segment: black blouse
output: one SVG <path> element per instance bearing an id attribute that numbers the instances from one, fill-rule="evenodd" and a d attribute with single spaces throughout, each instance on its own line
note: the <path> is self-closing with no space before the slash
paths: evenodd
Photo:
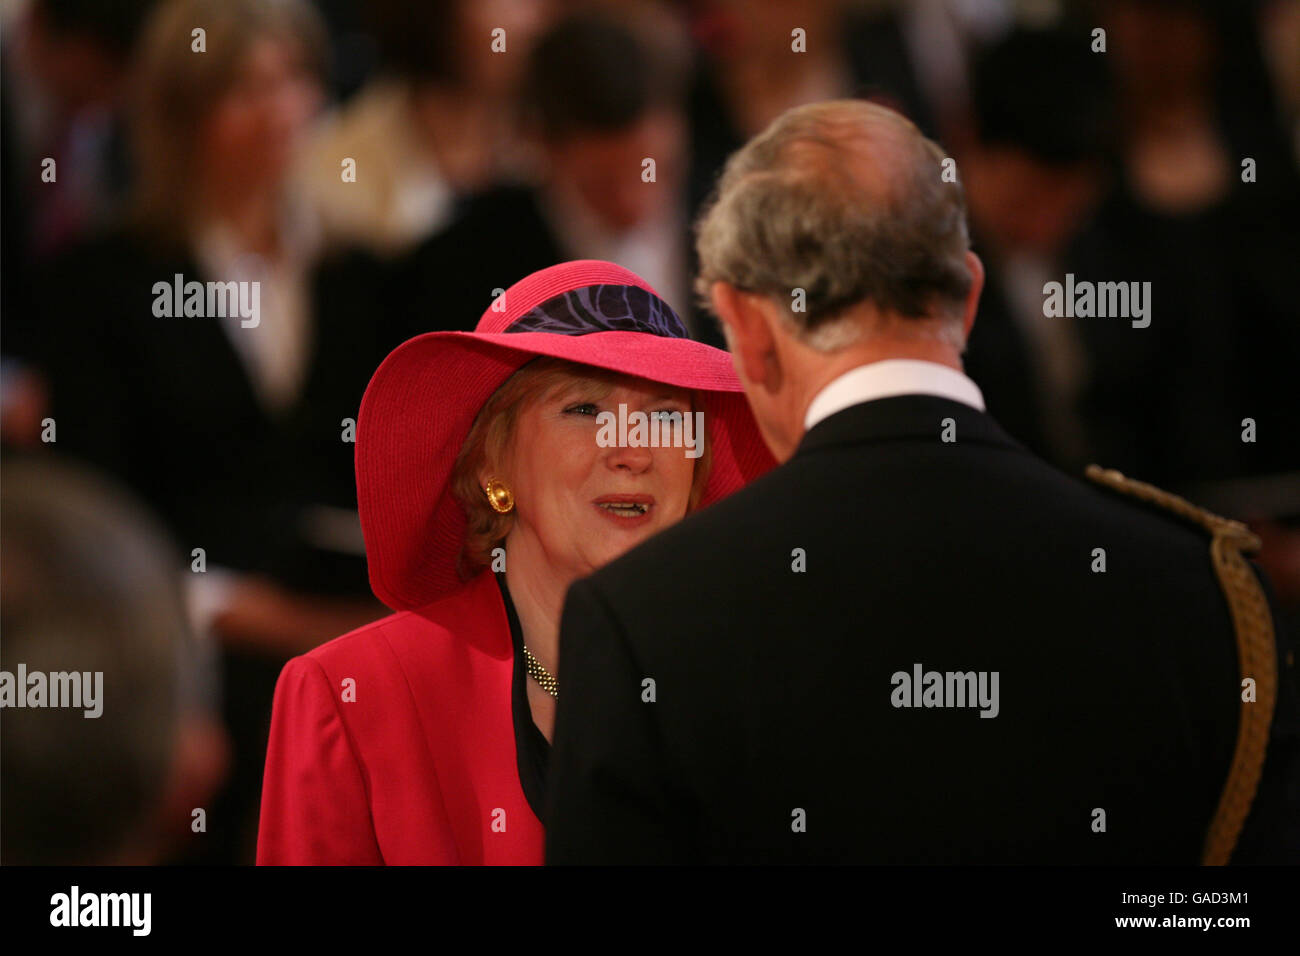
<path id="1" fill-rule="evenodd" d="M 512 676 L 512 714 L 519 776 L 524 795 L 539 820 L 543 819 L 545 804 L 545 785 L 551 746 L 533 720 L 527 696 L 527 673 L 522 631 L 506 582 L 504 572 L 496 572 L 495 577 L 501 592 L 509 623 L 514 651 L 514 660 Z"/>

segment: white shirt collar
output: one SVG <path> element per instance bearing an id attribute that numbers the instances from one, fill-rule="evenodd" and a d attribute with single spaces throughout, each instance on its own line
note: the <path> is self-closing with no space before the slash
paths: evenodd
<path id="1" fill-rule="evenodd" d="M 927 361 L 904 359 L 893 359 L 870 363 L 852 369 L 833 380 L 814 397 L 805 415 L 805 430 L 810 430 L 814 425 L 833 414 L 856 404 L 888 397 L 917 394 L 938 396 L 963 403 L 982 411 L 985 407 L 982 392 L 974 381 L 961 372 L 944 365 Z"/>

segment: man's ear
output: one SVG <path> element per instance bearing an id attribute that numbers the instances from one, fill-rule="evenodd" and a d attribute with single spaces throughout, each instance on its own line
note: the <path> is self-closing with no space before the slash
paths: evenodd
<path id="1" fill-rule="evenodd" d="M 968 250 L 965 254 L 966 264 L 972 279 L 971 287 L 969 291 L 964 305 L 963 320 L 964 337 L 968 339 L 975 321 L 979 300 L 985 281 L 985 271 L 982 262 L 974 252 Z"/>
<path id="2" fill-rule="evenodd" d="M 770 326 L 762 311 L 757 297 L 739 290 L 727 283 L 719 281 L 711 285 L 710 296 L 714 310 L 721 320 L 737 373 L 743 380 L 757 384 L 766 383 L 771 371 L 771 360 L 775 353 L 775 344 Z"/>

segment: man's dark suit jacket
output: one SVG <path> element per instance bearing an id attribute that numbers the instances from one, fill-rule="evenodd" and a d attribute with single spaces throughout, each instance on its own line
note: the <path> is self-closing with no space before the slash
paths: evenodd
<path id="1" fill-rule="evenodd" d="M 792 460 L 721 503 L 687 519 L 572 587 L 562 617 L 559 702 L 548 806 L 547 862 L 1196 863 L 1233 755 L 1241 683 L 1229 611 L 1214 577 L 1205 533 L 1121 495 L 1071 479 L 1026 452 L 985 413 L 937 396 L 903 396 L 862 403 L 835 414 L 809 430 Z M 999 672 L 998 716 L 981 718 L 979 708 L 895 707 L 893 674 L 923 671 Z M 1294 726 L 1294 702 L 1288 691 L 1277 718 Z M 1105 572 L 1094 571 L 1095 548 L 1105 551 Z M 941 440 L 948 418 L 955 424 L 955 442 Z M 807 570 L 792 570 L 802 552 Z"/>

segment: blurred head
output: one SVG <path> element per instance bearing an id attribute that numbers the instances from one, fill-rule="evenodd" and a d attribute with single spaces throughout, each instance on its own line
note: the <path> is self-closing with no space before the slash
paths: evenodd
<path id="1" fill-rule="evenodd" d="M 551 18 L 555 4 L 550 0 L 419 0 L 368 0 L 364 11 L 377 42 L 384 71 L 417 87 L 442 87 L 491 98 L 514 94 L 526 55 L 538 33 Z M 505 52 L 493 52 L 493 30 L 504 30 Z"/>
<path id="2" fill-rule="evenodd" d="M 542 147 L 551 180 L 567 192 L 578 196 L 585 207 L 610 231 L 623 231 L 636 226 L 665 208 L 664 195 L 673 195 L 684 171 L 685 127 L 679 101 L 680 78 L 670 63 L 671 54 L 645 39 L 642 31 L 604 14 L 587 12 L 566 17 L 541 36 L 530 57 L 522 91 L 525 125 Z M 651 157 L 655 162 L 654 186 L 642 180 L 643 161 Z"/>
<path id="3" fill-rule="evenodd" d="M 1102 56 L 1091 52 L 1087 30 L 1016 30 L 979 56 L 972 70 L 974 136 L 959 158 L 973 223 L 982 240 L 1004 251 L 1021 250 L 1049 256 L 1059 252 L 1085 220 L 1101 193 L 1113 135 L 1108 75 Z"/>
<path id="4" fill-rule="evenodd" d="M 110 3 L 99 0 L 36 0 L 31 7 L 30 33 L 27 37 L 26 54 L 42 85 L 51 92 L 59 107 L 68 112 L 115 98 L 140 29 L 156 0 L 120 0 Z"/>
<path id="5" fill-rule="evenodd" d="M 1268 65 L 1274 76 L 1278 95 L 1287 114 L 1293 117 L 1300 115 L 1300 4 L 1290 0 L 1271 0 L 1262 10 L 1261 38 L 1264 44 Z"/>
<path id="6" fill-rule="evenodd" d="M 278 187 L 283 182 L 296 148 L 320 102 L 326 50 L 325 30 L 307 0 L 169 0 L 158 10 L 145 31 L 136 78 L 135 140 L 140 170 L 139 212 L 148 223 L 165 231 L 182 231 L 207 197 Z M 203 29 L 205 52 L 194 52 L 196 29 Z"/>
<path id="7" fill-rule="evenodd" d="M 497 389 L 479 413 L 454 467 L 451 488 L 470 520 L 462 574 L 489 564 L 491 549 L 503 543 L 513 561 L 517 555 L 542 557 L 553 569 L 575 577 L 588 574 L 679 519 L 698 504 L 707 482 L 710 460 L 707 441 L 702 457 L 689 458 L 682 447 L 600 447 L 596 415 L 625 405 L 627 411 L 692 413 L 700 408 L 699 397 L 686 390 L 556 359 L 540 358 L 528 363 Z M 502 479 L 514 495 L 514 510 L 503 515 L 490 508 L 483 488 L 492 477 Z M 620 503 L 644 505 L 643 516 L 609 508 Z"/>
<path id="8" fill-rule="evenodd" d="M 838 0 L 706 0 L 695 5 L 696 16 L 708 23 L 713 40 L 708 46 L 723 62 L 739 64 L 789 59 L 792 28 L 799 27 L 806 31 L 811 51 L 828 49 L 844 5 Z"/>
<path id="9" fill-rule="evenodd" d="M 13 676 L 23 664 L 27 674 L 102 674 L 98 717 L 87 717 L 83 707 L 6 708 L 2 724 L 0 787 L 3 791 L 2 851 L 6 863 L 52 865 L 157 862 L 167 829 L 189 831 L 190 807 L 203 806 L 220 777 L 219 761 L 196 751 L 195 726 L 212 724 L 212 663 L 190 631 L 180 588 L 181 561 L 154 521 L 119 490 L 88 474 L 44 461 L 6 462 L 0 487 L 4 518 L 0 536 L 0 628 L 3 632 L 0 667 Z"/>
<path id="10" fill-rule="evenodd" d="M 1108 51 L 1125 101 L 1135 97 L 1149 108 L 1182 96 L 1189 91 L 1203 93 L 1213 78 L 1218 52 L 1216 15 L 1249 16 L 1251 4 L 1221 3 L 1216 0 L 1102 0 L 1097 4 L 1100 24 L 1108 33 Z"/>
<path id="11" fill-rule="evenodd" d="M 944 181 L 944 152 L 898 113 L 864 100 L 822 102 L 788 111 L 728 160 L 715 194 L 698 227 L 699 276 L 696 289 L 722 320 L 738 373 L 765 439 L 779 461 L 790 456 L 801 435 L 803 411 L 823 383 L 872 356 L 925 358 L 958 366 L 982 284 L 983 268 L 969 249 L 962 183 Z"/>

